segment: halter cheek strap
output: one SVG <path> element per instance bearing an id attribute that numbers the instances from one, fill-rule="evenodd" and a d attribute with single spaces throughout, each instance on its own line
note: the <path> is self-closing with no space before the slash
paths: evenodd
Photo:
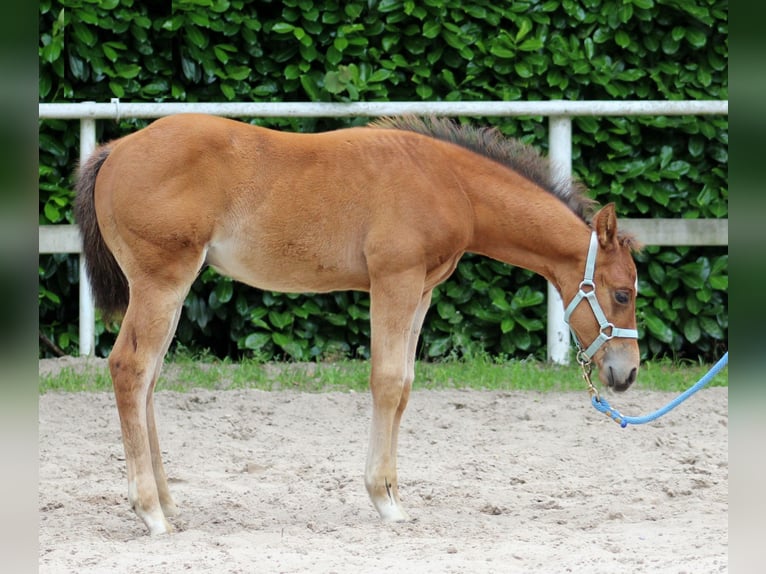
<path id="1" fill-rule="evenodd" d="M 596 297 L 594 279 L 595 264 L 598 246 L 597 234 L 593 230 L 586 261 L 584 280 L 580 283 L 578 292 L 566 308 L 564 319 L 571 332 L 580 354 L 588 363 L 605 342 L 615 337 L 630 338 L 638 338 L 638 333 L 636 329 L 627 329 L 615 327 L 612 323 L 608 321 Z M 582 346 L 570 324 L 570 316 L 582 300 L 586 300 L 589 304 L 599 325 L 599 334 L 593 342 L 584 351 Z"/>

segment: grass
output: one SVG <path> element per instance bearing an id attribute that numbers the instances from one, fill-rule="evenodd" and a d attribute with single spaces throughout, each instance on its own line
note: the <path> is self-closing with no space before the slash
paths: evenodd
<path id="1" fill-rule="evenodd" d="M 166 360 L 157 390 L 187 391 L 199 388 L 212 390 L 255 389 L 270 391 L 290 390 L 308 392 L 342 391 L 347 392 L 367 392 L 370 369 L 369 362 L 346 360 L 310 363 L 265 363 L 253 360 L 234 361 L 215 359 L 205 355 L 199 356 L 177 355 Z M 503 361 L 481 357 L 472 359 L 429 363 L 419 362 L 416 367 L 415 389 L 454 389 L 558 391 L 587 391 L 578 365 L 561 366 L 530 360 L 515 360 Z M 691 386 L 707 372 L 711 365 L 662 361 L 642 363 L 636 388 L 665 391 L 680 392 Z M 66 367 L 56 374 L 41 375 L 38 390 L 42 393 L 52 391 L 74 392 L 89 391 L 111 391 L 111 380 L 104 361 L 76 368 Z M 728 366 L 711 381 L 710 386 L 728 386 Z"/>

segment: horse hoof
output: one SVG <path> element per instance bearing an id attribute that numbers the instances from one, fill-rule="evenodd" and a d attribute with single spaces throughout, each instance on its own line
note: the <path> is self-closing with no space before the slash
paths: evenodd
<path id="1" fill-rule="evenodd" d="M 149 524 L 147 522 L 147 527 L 149 528 L 149 532 L 150 536 L 155 536 L 172 533 L 174 529 L 165 519 L 161 523 Z"/>
<path id="2" fill-rule="evenodd" d="M 408 514 L 399 506 L 395 506 L 390 504 L 386 504 L 378 508 L 381 519 L 385 522 L 409 522 L 412 520 Z"/>

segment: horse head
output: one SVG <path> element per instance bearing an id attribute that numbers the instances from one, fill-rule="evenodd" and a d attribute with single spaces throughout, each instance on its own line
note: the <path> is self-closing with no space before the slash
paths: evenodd
<path id="1" fill-rule="evenodd" d="M 637 272 L 632 253 L 639 245 L 630 235 L 618 234 L 614 204 L 608 204 L 595 214 L 591 221 L 592 234 L 583 277 L 579 284 L 579 289 L 567 306 L 565 317 L 578 346 L 578 361 L 585 364 L 595 363 L 599 370 L 599 377 L 603 384 L 612 389 L 621 392 L 627 390 L 637 378 L 640 356 L 637 339 L 636 320 Z"/>

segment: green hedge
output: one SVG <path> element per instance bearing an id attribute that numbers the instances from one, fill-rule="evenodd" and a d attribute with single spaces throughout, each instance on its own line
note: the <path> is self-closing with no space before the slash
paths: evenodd
<path id="1" fill-rule="evenodd" d="M 355 2 L 292 0 L 280 3 L 237 0 L 176 0 L 157 8 L 132 0 L 41 0 L 40 5 L 40 100 L 44 102 L 105 101 L 118 96 L 124 101 L 307 101 L 728 99 L 728 1 L 715 0 L 563 0 L 498 2 L 368 0 Z M 728 215 L 728 118 L 694 117 L 576 118 L 573 131 L 573 167 L 599 202 L 615 201 L 620 217 L 720 218 Z M 300 359 L 369 355 L 368 298 L 366 294 L 290 295 L 262 292 L 230 281 L 207 270 L 193 286 L 178 332 L 177 342 L 193 349 L 211 348 L 218 355 L 256 354 L 265 358 L 291 357 Z M 538 275 L 469 254 L 451 279 L 438 289 L 424 329 L 422 357 L 485 353 L 497 355 L 545 357 L 545 283 Z M 649 247 L 639 255 L 639 327 L 643 355 L 714 359 L 728 344 L 728 250 L 724 248 Z M 71 222 L 72 178 L 78 146 L 78 123 L 73 121 L 40 121 L 40 224 Z M 77 353 L 77 264 L 71 255 L 40 256 L 40 332 L 67 352 Z M 540 117 L 502 118 L 483 117 L 460 120 L 496 125 L 506 134 L 546 149 L 547 121 Z M 363 123 L 368 119 L 286 118 L 249 121 L 286 130 L 316 131 Z M 148 122 L 129 119 L 97 124 L 102 141 L 136 130 Z M 99 321 L 97 348 L 106 355 L 115 335 Z"/>

